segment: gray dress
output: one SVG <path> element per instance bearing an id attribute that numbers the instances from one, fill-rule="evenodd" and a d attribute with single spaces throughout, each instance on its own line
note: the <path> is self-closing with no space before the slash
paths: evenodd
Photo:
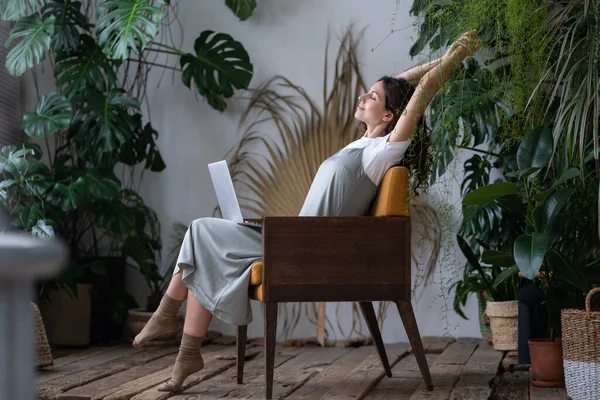
<path id="1" fill-rule="evenodd" d="M 238 224 L 232 221 L 216 218 L 200 218 L 191 223 L 183 241 L 174 273 L 178 273 L 181 267 L 183 282 L 194 295 L 196 299 L 216 317 L 228 323 L 238 325 L 247 325 L 252 319 L 248 290 L 252 263 L 261 259 L 262 253 L 261 233 L 255 229 Z M 299 216 L 355 216 L 364 215 L 377 192 L 377 187 L 366 174 L 363 165 L 363 148 L 354 148 L 346 147 L 322 163 L 315 177 Z"/>

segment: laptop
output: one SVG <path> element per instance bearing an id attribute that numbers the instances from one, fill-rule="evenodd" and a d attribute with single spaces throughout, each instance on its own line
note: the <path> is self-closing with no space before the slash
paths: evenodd
<path id="1" fill-rule="evenodd" d="M 235 222 L 241 225 L 250 227 L 260 231 L 262 230 L 262 225 L 258 223 L 244 221 L 242 214 L 235 191 L 230 172 L 226 160 L 222 160 L 217 162 L 208 164 L 209 171 L 217 199 L 222 215 L 223 219 L 227 219 Z"/>

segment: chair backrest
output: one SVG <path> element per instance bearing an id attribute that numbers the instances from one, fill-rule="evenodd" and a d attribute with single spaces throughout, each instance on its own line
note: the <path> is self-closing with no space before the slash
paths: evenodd
<path id="1" fill-rule="evenodd" d="M 375 216 L 410 216 L 409 201 L 409 191 L 408 170 L 406 167 L 394 166 L 386 172 L 380 184 L 377 195 L 371 207 L 371 211 L 370 215 Z"/>

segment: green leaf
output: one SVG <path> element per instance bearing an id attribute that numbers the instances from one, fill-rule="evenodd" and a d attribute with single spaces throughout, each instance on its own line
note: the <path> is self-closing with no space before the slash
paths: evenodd
<path id="1" fill-rule="evenodd" d="M 488 276 L 480 265 L 479 261 L 466 241 L 463 237 L 458 234 L 456 236 L 459 247 L 461 251 L 473 268 L 475 268 L 480 275 L 480 277 L 492 295 L 492 297 L 495 297 L 495 293 L 493 289 L 490 284 Z"/>
<path id="2" fill-rule="evenodd" d="M 519 170 L 523 171 L 529 168 L 541 168 L 547 165 L 553 153 L 553 145 L 552 130 L 544 127 L 538 127 L 529 132 L 524 138 L 519 147 L 517 153 L 517 162 Z M 536 172 L 532 175 L 535 176 Z"/>
<path id="3" fill-rule="evenodd" d="M 493 284 L 493 286 L 495 289 L 501 284 L 508 279 L 518 274 L 519 270 L 519 268 L 515 265 L 514 265 L 509 268 L 506 269 L 499 274 L 497 276 Z"/>
<path id="4" fill-rule="evenodd" d="M 86 184 L 87 189 L 94 198 L 105 199 L 111 199 L 118 196 L 121 188 L 120 183 L 112 171 L 102 170 L 100 167 L 87 171 L 83 178 Z"/>
<path id="5" fill-rule="evenodd" d="M 569 180 L 578 176 L 579 176 L 579 170 L 576 168 L 570 168 L 570 169 L 564 172 L 560 177 L 560 178 L 555 181 L 552 186 L 554 188 L 558 187 L 560 185 L 568 180 Z"/>
<path id="6" fill-rule="evenodd" d="M 53 0 L 44 6 L 42 10 L 43 20 L 53 15 L 55 19 L 55 31 L 51 43 L 52 48 L 56 51 L 61 51 L 68 52 L 77 48 L 79 44 L 80 38 L 79 29 L 87 30 L 88 26 L 86 18 L 81 12 L 81 2 L 69 0 Z"/>
<path id="7" fill-rule="evenodd" d="M 88 193 L 85 182 L 80 176 L 76 181 L 66 185 L 61 183 L 57 183 L 52 190 L 49 199 L 51 201 L 64 211 L 74 210 L 84 203 Z"/>
<path id="8" fill-rule="evenodd" d="M 195 55 L 189 53 L 182 56 L 180 60 L 182 70 L 182 82 L 190 88 L 193 80 L 199 93 L 204 96 L 212 107 L 220 111 L 224 110 L 226 106 L 225 99 L 234 95 L 234 89 L 247 89 L 252 78 L 253 68 L 248 55 L 242 44 L 236 41 L 229 35 L 222 33 L 218 33 L 209 30 L 203 31 L 194 44 Z"/>
<path id="9" fill-rule="evenodd" d="M 546 234 L 533 232 L 532 234 L 523 234 L 516 238 L 514 245 L 514 255 L 515 261 L 519 269 L 526 278 L 533 280 L 541 267 L 548 244 L 548 238 Z"/>
<path id="10" fill-rule="evenodd" d="M 5 189 L 12 186 L 16 185 L 19 181 L 12 179 L 6 179 L 2 181 L 0 181 L 0 189 Z"/>
<path id="11" fill-rule="evenodd" d="M 537 174 L 537 172 L 541 169 L 538 167 L 530 167 L 528 168 L 523 169 L 525 170 L 518 171 L 518 178 L 520 179 L 524 177 L 527 177 L 533 174 Z"/>
<path id="12" fill-rule="evenodd" d="M 35 13 L 18 21 L 11 30 L 9 37 L 6 43 L 6 47 L 9 47 L 12 42 L 18 39 L 22 39 L 8 52 L 6 59 L 6 67 L 9 73 L 14 76 L 21 76 L 28 69 L 36 65 L 45 59 L 46 53 L 50 47 L 51 37 L 54 31 L 54 17 L 50 16 L 44 20 L 40 19 L 39 13 Z"/>
<path id="13" fill-rule="evenodd" d="M 55 234 L 53 226 L 48 224 L 51 221 L 41 219 L 37 221 L 36 225 L 32 227 L 32 234 L 43 239 L 51 239 L 55 237 Z"/>
<path id="14" fill-rule="evenodd" d="M 7 20 L 17 20 L 26 16 L 31 13 L 35 11 L 38 5 L 42 7 L 47 0 L 0 0 L 0 12 L 2 15 L 2 19 Z"/>
<path id="15" fill-rule="evenodd" d="M 500 251 L 490 250 L 485 250 L 482 255 L 482 262 L 495 266 L 508 267 L 515 265 L 515 261 L 512 254 Z"/>
<path id="16" fill-rule="evenodd" d="M 578 269 L 573 267 L 571 263 L 567 262 L 560 253 L 553 249 L 550 249 L 546 255 L 547 261 L 553 272 L 553 278 L 563 280 L 574 286 L 582 292 L 587 292 L 589 289 L 589 283 L 585 275 Z"/>
<path id="17" fill-rule="evenodd" d="M 560 213 L 573 191 L 571 188 L 566 188 L 559 190 L 550 196 L 547 200 L 545 204 L 545 222 L 546 226 L 550 225 L 555 217 Z"/>
<path id="18" fill-rule="evenodd" d="M 497 183 L 491 184 L 484 186 L 469 193 L 463 197 L 462 204 L 465 205 L 485 205 L 503 196 L 512 195 L 518 195 L 519 193 L 518 187 L 514 183 L 508 182 L 499 182 Z"/>
<path id="19" fill-rule="evenodd" d="M 98 35 L 98 42 L 109 59 L 127 60 L 130 51 L 137 54 L 147 47 L 158 33 L 163 14 L 161 8 L 152 6 L 150 0 L 106 0 L 98 5 L 99 18 L 96 27 L 96 31 Z"/>
<path id="20" fill-rule="evenodd" d="M 98 92 L 105 93 L 115 86 L 117 79 L 115 72 L 119 64 L 108 60 L 93 38 L 87 35 L 80 35 L 80 43 L 77 49 L 68 53 L 62 52 L 57 54 L 57 64 L 55 70 L 56 83 L 66 97 L 70 99 L 85 88 L 92 88 Z"/>
<path id="21" fill-rule="evenodd" d="M 256 7 L 256 3 L 255 0 L 226 0 L 225 3 L 241 21 L 245 20 L 252 15 L 253 11 Z"/>
<path id="22" fill-rule="evenodd" d="M 30 167 L 30 161 L 24 158 L 28 155 L 33 155 L 33 149 L 19 149 L 15 146 L 4 146 L 2 149 L 2 156 L 0 156 L 0 173 L 4 171 L 12 176 L 15 180 L 21 181 L 26 175 Z M 31 162 L 38 162 L 35 160 L 31 160 Z"/>
<path id="23" fill-rule="evenodd" d="M 464 177 L 461 186 L 461 192 L 465 194 L 485 185 L 489 183 L 489 175 L 491 166 L 488 160 L 483 158 L 478 155 L 474 155 L 464 162 Z"/>
<path id="24" fill-rule="evenodd" d="M 73 120 L 74 125 L 79 125 L 77 131 L 78 140 L 84 148 L 84 153 L 92 154 L 100 150 L 105 152 L 112 151 L 130 138 L 136 126 L 136 118 L 128 113 L 130 109 L 140 110 L 137 100 L 123 95 L 124 91 L 113 89 L 105 96 L 101 93 L 93 91 L 75 100 L 88 103 L 82 109 L 77 112 Z"/>
<path id="25" fill-rule="evenodd" d="M 30 137 L 41 138 L 51 135 L 57 131 L 67 129 L 73 116 L 71 103 L 63 96 L 55 93 L 49 93 L 40 97 L 36 105 L 35 112 L 27 112 L 24 116 L 22 126 L 25 131 Z"/>

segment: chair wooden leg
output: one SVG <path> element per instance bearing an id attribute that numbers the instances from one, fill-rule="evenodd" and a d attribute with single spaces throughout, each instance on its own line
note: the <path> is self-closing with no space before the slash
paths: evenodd
<path id="1" fill-rule="evenodd" d="M 278 308 L 277 303 L 264 303 L 264 314 L 265 336 L 265 368 L 266 390 L 266 398 L 271 400 L 273 392 L 274 365 L 277 323 L 277 312 Z"/>
<path id="2" fill-rule="evenodd" d="M 391 368 L 387 356 L 385 348 L 378 325 L 375 312 L 373 306 L 371 302 L 358 302 L 370 332 L 375 344 L 383 366 L 386 374 L 388 377 L 392 377 Z"/>
<path id="3" fill-rule="evenodd" d="M 407 334 L 426 387 L 430 391 L 434 390 L 433 382 L 431 377 L 422 343 L 411 302 L 406 300 L 396 302 L 396 304 L 398 309 Z"/>
<path id="4" fill-rule="evenodd" d="M 245 359 L 245 352 L 247 337 L 247 325 L 237 326 L 237 333 L 236 337 L 237 351 L 236 365 L 237 369 L 237 384 L 243 384 L 244 363 Z"/>

